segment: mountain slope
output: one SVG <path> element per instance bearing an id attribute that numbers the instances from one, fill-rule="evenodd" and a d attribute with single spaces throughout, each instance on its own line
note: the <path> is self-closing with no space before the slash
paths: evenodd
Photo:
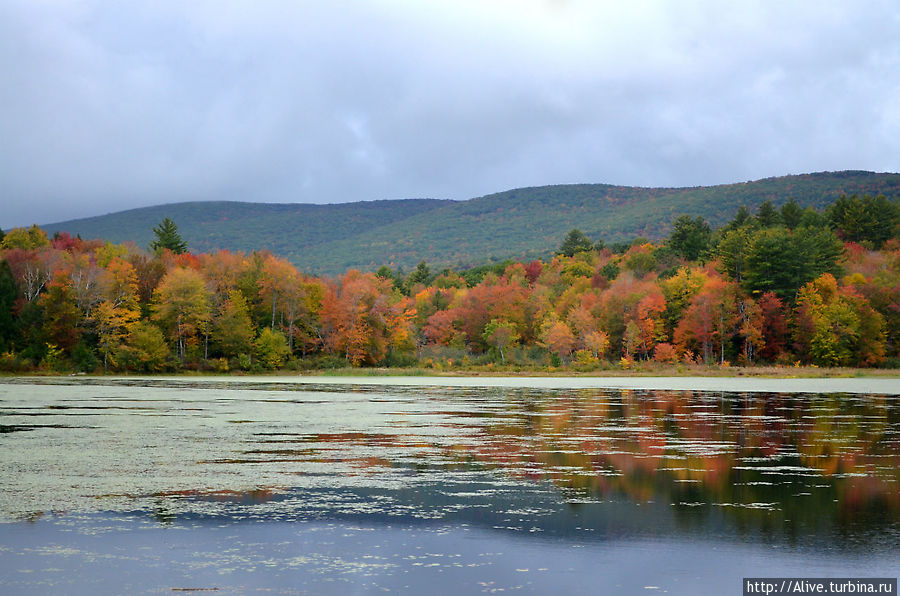
<path id="1" fill-rule="evenodd" d="M 87 238 L 102 238 L 115 242 L 134 241 L 138 246 L 145 247 L 154 239 L 152 228 L 167 216 L 173 219 L 193 252 L 204 252 L 222 248 L 247 251 L 266 249 L 288 258 L 297 258 L 339 237 L 353 237 L 374 227 L 391 226 L 404 219 L 439 208 L 452 201 L 427 199 L 376 201 L 328 205 L 296 204 L 270 204 L 235 202 L 189 202 L 159 205 L 42 226 L 47 232 L 65 231 Z"/>
<path id="2" fill-rule="evenodd" d="M 63 230 L 86 237 L 103 237 L 115 242 L 134 240 L 143 247 L 150 243 L 152 226 L 167 216 L 175 220 L 192 250 L 203 251 L 221 248 L 247 251 L 266 248 L 289 259 L 310 273 L 337 274 L 351 267 L 373 269 L 385 264 L 410 268 L 423 259 L 434 266 L 479 264 L 492 259 L 548 256 L 570 228 L 578 227 L 590 237 L 612 242 L 643 236 L 652 239 L 667 236 L 672 220 L 680 214 L 701 215 L 716 226 L 726 222 L 742 204 L 752 210 L 768 199 L 778 206 L 793 196 L 800 204 L 822 208 L 842 194 L 884 194 L 890 197 L 900 196 L 900 175 L 850 171 L 787 176 L 737 184 L 688 188 L 644 188 L 591 184 L 549 186 L 517 189 L 459 202 L 421 199 L 325 205 L 226 203 L 184 203 L 158 206 L 44 226 L 50 232 Z"/>

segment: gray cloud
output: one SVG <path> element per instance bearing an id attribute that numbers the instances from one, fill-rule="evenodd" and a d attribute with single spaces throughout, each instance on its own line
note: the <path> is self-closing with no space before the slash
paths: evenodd
<path id="1" fill-rule="evenodd" d="M 410 197 L 466 198 L 519 186 L 569 182 L 607 182 L 642 186 L 715 184 L 790 173 L 842 169 L 896 171 L 900 145 L 900 10 L 895 2 L 746 3 L 666 2 L 606 3 L 538 0 L 372 1 L 359 3 L 198 1 L 117 2 L 8 0 L 0 5 L 0 164 L 0 227 L 61 220 L 163 202 L 218 199 L 289 202 L 331 202 Z"/>

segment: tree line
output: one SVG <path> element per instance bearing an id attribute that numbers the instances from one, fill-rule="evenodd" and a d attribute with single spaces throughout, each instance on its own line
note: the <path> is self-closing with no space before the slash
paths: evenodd
<path id="1" fill-rule="evenodd" d="M 158 224 L 150 250 L 59 233 L 50 238 L 37 226 L 0 232 L 0 370 L 121 371 L 306 369 L 348 366 L 432 366 L 436 368 L 499 365 L 532 367 L 563 366 L 584 371 L 639 362 L 730 364 L 812 364 L 820 366 L 900 366 L 900 205 L 884 197 L 843 196 L 820 213 L 790 200 L 778 209 L 766 201 L 753 214 L 742 207 L 727 225 L 713 230 L 702 217 L 682 216 L 673 221 L 668 239 L 656 243 L 643 239 L 607 246 L 576 229 L 567 234 L 553 257 L 529 262 L 508 261 L 465 270 L 446 269 L 433 273 L 425 262 L 408 273 L 385 266 L 374 272 L 351 270 L 335 279 L 305 275 L 288 261 L 266 251 L 190 254 L 171 219 Z"/>

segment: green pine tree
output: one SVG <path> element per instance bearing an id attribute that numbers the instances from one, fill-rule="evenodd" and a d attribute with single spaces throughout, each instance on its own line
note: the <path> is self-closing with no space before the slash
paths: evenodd
<path id="1" fill-rule="evenodd" d="M 591 242 L 583 232 L 576 228 L 571 230 L 567 235 L 556 252 L 557 255 L 563 255 L 569 257 L 573 256 L 577 253 L 591 251 L 595 245 Z"/>
<path id="2" fill-rule="evenodd" d="M 4 260 L 0 260 L 0 352 L 5 351 L 10 345 L 14 337 L 16 320 L 13 314 L 13 307 L 18 296 L 18 293 L 13 275 L 8 263 Z"/>
<path id="3" fill-rule="evenodd" d="M 803 210 L 792 196 L 789 201 L 782 206 L 780 210 L 780 214 L 781 222 L 789 229 L 793 230 L 799 225 L 803 214 Z"/>
<path id="4" fill-rule="evenodd" d="M 769 227 L 777 225 L 780 223 L 780 215 L 771 202 L 767 200 L 760 204 L 756 215 L 757 219 L 762 227 Z"/>
<path id="5" fill-rule="evenodd" d="M 701 217 L 692 218 L 688 215 L 682 215 L 673 222 L 673 230 L 669 238 L 669 247 L 677 254 L 690 261 L 694 261 L 700 258 L 709 245 L 711 233 L 709 224 Z"/>
<path id="6" fill-rule="evenodd" d="M 150 245 L 150 249 L 155 252 L 165 249 L 169 249 L 176 254 L 181 254 L 187 252 L 187 245 L 180 235 L 176 224 L 170 218 L 166 217 L 159 225 L 152 229 L 156 237 Z"/>

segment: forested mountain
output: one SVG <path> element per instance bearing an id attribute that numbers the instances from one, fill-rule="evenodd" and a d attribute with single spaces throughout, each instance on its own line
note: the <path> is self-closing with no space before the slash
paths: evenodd
<path id="1" fill-rule="evenodd" d="M 167 217 L 153 227 L 152 252 L 130 244 L 78 238 L 62 232 L 50 238 L 40 227 L 14 228 L 0 235 L 0 372 L 63 371 L 266 370 L 286 365 L 295 369 L 355 366 L 414 366 L 468 369 L 477 366 L 571 367 L 588 372 L 611 366 L 627 369 L 639 362 L 693 365 L 774 363 L 781 366 L 805 363 L 820 366 L 900 366 L 900 200 L 879 195 L 841 196 L 819 211 L 791 199 L 778 209 L 766 200 L 752 213 L 743 207 L 724 225 L 713 229 L 702 216 L 678 215 L 666 239 L 602 246 L 577 229 L 570 230 L 551 258 L 434 271 L 422 261 L 408 275 L 384 265 L 374 273 L 351 269 L 336 277 L 304 275 L 290 262 L 268 251 L 190 253 L 174 222 Z"/>
<path id="2" fill-rule="evenodd" d="M 568 230 L 577 227 L 593 239 L 615 242 L 642 236 L 655 241 L 668 235 L 672 221 L 680 214 L 700 215 L 716 227 L 728 221 L 742 205 L 752 210 L 767 200 L 779 207 L 793 197 L 801 205 L 822 208 L 843 194 L 900 196 L 900 174 L 845 171 L 778 177 L 751 182 L 705 187 L 681 188 L 644 188 L 594 184 L 560 185 L 517 189 L 463 201 L 416 199 L 322 205 L 225 202 L 191 202 L 155 206 L 42 226 L 49 232 L 64 231 L 87 238 L 104 238 L 114 242 L 132 241 L 145 248 L 152 239 L 152 228 L 167 216 L 176 222 L 191 251 L 202 252 L 223 248 L 235 251 L 268 249 L 292 261 L 303 271 L 319 274 L 339 274 L 350 268 L 374 270 L 382 265 L 410 268 L 423 259 L 433 265 L 463 266 L 510 258 L 548 257 Z"/>

